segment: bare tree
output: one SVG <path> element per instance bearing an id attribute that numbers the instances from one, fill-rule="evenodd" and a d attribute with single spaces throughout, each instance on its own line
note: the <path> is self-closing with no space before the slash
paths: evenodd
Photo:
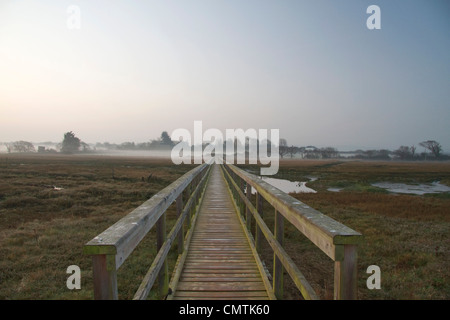
<path id="1" fill-rule="evenodd" d="M 289 153 L 291 158 L 293 158 L 294 154 L 296 154 L 298 152 L 298 148 L 292 145 L 290 146 L 292 147 L 288 147 L 288 153 Z"/>
<path id="2" fill-rule="evenodd" d="M 411 157 L 414 158 L 416 149 L 416 146 L 412 145 L 410 148 L 411 153 Z"/>
<path id="3" fill-rule="evenodd" d="M 332 147 L 327 147 L 325 148 L 321 148 L 320 151 L 319 151 L 323 159 L 324 158 L 337 158 L 339 155 L 339 153 L 337 149 Z"/>
<path id="4" fill-rule="evenodd" d="M 411 157 L 412 157 L 412 155 L 410 147 L 406 146 L 400 146 L 398 149 L 393 152 L 395 156 L 401 159 L 401 160 L 405 160 Z"/>
<path id="5" fill-rule="evenodd" d="M 283 156 L 289 153 L 289 147 L 287 145 L 287 140 L 283 138 L 282 137 L 279 141 L 279 154 L 282 159 L 283 157 Z"/>
<path id="6" fill-rule="evenodd" d="M 437 158 L 439 158 L 441 154 L 442 150 L 442 146 L 437 142 L 433 140 L 427 140 L 429 141 L 424 141 L 419 144 L 421 146 L 428 150 Z"/>
<path id="7" fill-rule="evenodd" d="M 8 146 L 8 152 L 14 151 L 17 152 L 35 152 L 35 148 L 33 144 L 29 142 L 25 141 L 16 141 Z"/>

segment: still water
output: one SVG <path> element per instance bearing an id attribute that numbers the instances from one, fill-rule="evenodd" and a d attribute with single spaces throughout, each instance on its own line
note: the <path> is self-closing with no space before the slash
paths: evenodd
<path id="1" fill-rule="evenodd" d="M 401 193 L 421 195 L 431 193 L 450 192 L 450 187 L 442 184 L 439 182 L 434 182 L 430 184 L 421 184 L 413 185 L 400 183 L 382 182 L 377 183 L 373 183 L 372 186 L 383 188 L 390 192 L 395 193 Z"/>
<path id="2" fill-rule="evenodd" d="M 306 184 L 308 182 L 291 181 L 284 179 L 273 178 L 265 177 L 261 177 L 262 180 L 277 188 L 286 193 L 317 193 L 314 189 L 307 187 Z M 255 194 L 255 191 L 252 187 L 252 194 Z"/>

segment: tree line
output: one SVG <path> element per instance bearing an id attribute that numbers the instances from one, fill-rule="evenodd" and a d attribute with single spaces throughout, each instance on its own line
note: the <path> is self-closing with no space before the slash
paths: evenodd
<path id="1" fill-rule="evenodd" d="M 71 131 L 64 133 L 62 142 L 56 144 L 56 149 L 46 148 L 43 146 L 38 146 L 37 151 L 33 143 L 26 141 L 17 141 L 5 144 L 8 153 L 30 153 L 35 152 L 44 153 L 57 153 L 59 149 L 59 153 L 70 154 L 84 152 L 94 152 L 98 148 L 102 148 L 112 150 L 152 150 L 173 147 L 175 144 L 170 138 L 169 134 L 165 131 L 161 134 L 160 138 L 137 144 L 133 142 L 126 142 L 119 144 L 112 144 L 107 142 L 101 143 L 97 143 L 93 146 L 81 140 L 73 131 Z"/>
<path id="2" fill-rule="evenodd" d="M 398 160 L 450 160 L 450 156 L 443 154 L 442 144 L 434 140 L 428 140 L 418 144 L 426 150 L 418 154 L 416 145 L 410 146 L 401 146 L 397 149 L 392 151 L 387 149 L 371 150 L 359 150 L 347 152 L 353 154 L 344 158 L 383 160 L 389 160 L 393 159 Z M 285 139 L 280 139 L 279 151 L 281 159 L 288 157 L 293 158 L 296 154 L 305 159 L 326 159 L 343 157 L 344 152 L 339 151 L 334 147 L 319 148 L 312 146 L 303 147 L 289 146 Z"/>
<path id="3" fill-rule="evenodd" d="M 350 151 L 351 155 L 344 158 L 386 160 L 396 159 L 399 160 L 450 160 L 450 156 L 443 154 L 442 144 L 434 140 L 427 140 L 419 143 L 420 147 L 424 148 L 424 151 L 419 153 L 415 145 L 409 146 L 402 145 L 397 149 L 392 151 L 387 149 L 371 150 L 362 150 Z M 57 149 L 62 153 L 68 154 L 84 152 L 92 152 L 99 148 L 114 150 L 147 150 L 168 149 L 173 147 L 177 143 L 172 141 L 167 131 L 163 131 L 158 139 L 151 140 L 143 143 L 127 142 L 119 144 L 113 144 L 106 142 L 102 143 L 98 143 L 93 147 L 79 139 L 73 131 L 64 133 L 62 142 L 57 145 Z M 332 147 L 318 148 L 314 146 L 310 146 L 300 147 L 292 145 L 289 146 L 286 139 L 281 138 L 279 142 L 279 152 L 280 158 L 324 159 L 341 158 L 345 152 L 342 152 L 337 149 Z M 15 152 L 24 153 L 36 152 L 34 145 L 30 142 L 26 141 L 15 141 L 17 142 L 6 143 L 7 153 Z M 37 152 L 57 152 L 55 149 L 49 149 L 39 146 Z M 249 147 L 247 142 L 245 149 L 247 152 Z"/>

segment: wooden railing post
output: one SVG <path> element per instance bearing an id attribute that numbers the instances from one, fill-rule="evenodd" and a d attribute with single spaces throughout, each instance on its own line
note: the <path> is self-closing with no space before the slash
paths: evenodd
<path id="1" fill-rule="evenodd" d="M 188 224 L 187 227 L 189 230 L 191 227 L 191 222 L 195 207 L 193 204 L 190 208 L 187 221 Z M 188 192 L 188 198 L 187 196 L 188 200 L 191 196 L 192 195 L 193 183 L 191 182 L 187 188 Z"/>
<path id="2" fill-rule="evenodd" d="M 244 216 L 245 210 L 245 203 L 243 199 L 242 200 L 238 194 L 239 204 L 240 212 L 242 216 Z M 240 189 L 243 193 L 244 187 L 244 180 L 240 178 L 239 179 L 239 183 Z"/>
<path id="3" fill-rule="evenodd" d="M 257 251 L 261 253 L 262 246 L 262 242 L 263 234 L 261 229 L 258 224 L 256 224 L 255 237 L 255 246 Z M 256 195 L 256 209 L 262 220 L 263 217 L 263 198 L 259 192 L 257 192 Z"/>
<path id="4" fill-rule="evenodd" d="M 113 266 L 112 270 L 108 270 L 108 261 L 114 261 L 115 257 L 112 255 L 101 254 L 101 255 L 92 255 L 93 267 L 93 272 L 94 294 L 94 299 L 99 300 L 118 300 L 117 279 L 117 273 L 115 268 Z"/>
<path id="5" fill-rule="evenodd" d="M 345 245 L 336 246 L 336 251 L 339 250 L 343 251 L 343 259 L 338 261 L 338 260 L 335 261 L 334 288 L 334 300 L 352 300 L 357 299 L 357 245 L 347 244 Z"/>
<path id="6" fill-rule="evenodd" d="M 201 194 L 199 191 L 196 195 L 196 201 L 195 206 L 199 206 L 198 205 L 200 201 Z M 200 174 L 197 178 L 196 184 L 195 184 L 196 186 L 200 183 L 201 179 L 201 178 Z"/>
<path id="7" fill-rule="evenodd" d="M 249 206 L 246 205 L 245 207 L 246 209 L 246 225 L 248 230 L 251 230 L 251 215 L 252 217 Z M 252 188 L 250 184 L 248 183 L 246 183 L 246 196 L 249 201 L 251 201 L 251 192 Z"/>
<path id="8" fill-rule="evenodd" d="M 158 276 L 159 292 L 159 298 L 162 299 L 166 296 L 168 292 L 169 280 L 169 276 L 167 259 L 164 259 L 164 263 L 160 271 Z M 166 213 L 164 213 L 158 220 L 156 224 L 157 253 L 160 250 L 166 240 Z"/>
<path id="9" fill-rule="evenodd" d="M 179 232 L 178 239 L 178 245 L 177 243 L 178 249 L 178 253 L 181 254 L 183 253 L 184 249 L 184 222 Z M 176 200 L 176 204 L 177 218 L 178 219 L 182 213 L 183 209 L 183 197 L 182 193 L 181 193 Z"/>
<path id="10" fill-rule="evenodd" d="M 273 266 L 274 270 L 273 273 L 273 285 L 274 293 L 277 299 L 282 299 L 284 290 L 283 289 L 283 273 L 284 271 L 282 263 L 274 252 L 274 261 Z M 284 219 L 282 215 L 275 209 L 275 216 L 274 237 L 282 247 L 284 240 Z"/>

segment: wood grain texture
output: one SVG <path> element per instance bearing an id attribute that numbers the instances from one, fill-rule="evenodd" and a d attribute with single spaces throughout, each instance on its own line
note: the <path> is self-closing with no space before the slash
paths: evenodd
<path id="1" fill-rule="evenodd" d="M 225 299 L 230 300 L 255 299 L 260 300 L 269 299 L 263 280 L 239 220 L 218 165 L 214 165 L 206 191 L 204 200 L 200 209 L 193 234 L 190 242 L 189 249 L 178 284 L 174 291 L 174 299 L 188 300 L 193 299 Z"/>

